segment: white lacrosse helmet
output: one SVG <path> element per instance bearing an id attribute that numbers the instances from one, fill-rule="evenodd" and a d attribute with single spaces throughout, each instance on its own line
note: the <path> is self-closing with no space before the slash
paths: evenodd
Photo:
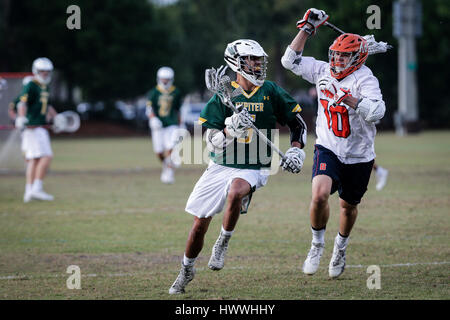
<path id="1" fill-rule="evenodd" d="M 37 80 L 41 83 L 47 85 L 51 80 L 51 71 L 52 73 L 54 67 L 53 66 L 52 62 L 47 58 L 43 57 L 35 59 L 32 66 L 32 72 Z M 46 71 L 50 72 L 48 76 L 44 78 L 38 73 L 41 71 Z"/>
<path id="2" fill-rule="evenodd" d="M 168 67 L 161 67 L 157 72 L 157 84 L 165 90 L 167 90 L 172 86 L 174 79 L 174 71 L 172 68 Z"/>
<path id="3" fill-rule="evenodd" d="M 267 58 L 268 56 L 257 41 L 246 39 L 240 39 L 228 44 L 224 53 L 224 59 L 230 68 L 235 72 L 240 74 L 256 86 L 262 86 L 266 77 L 267 65 Z M 251 60 L 260 62 L 256 66 L 251 64 Z"/>

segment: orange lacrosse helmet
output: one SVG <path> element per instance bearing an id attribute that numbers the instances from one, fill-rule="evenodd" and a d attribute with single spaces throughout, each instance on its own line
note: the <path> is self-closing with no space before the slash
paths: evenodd
<path id="1" fill-rule="evenodd" d="M 362 37 L 356 34 L 344 33 L 337 38 L 329 48 L 329 60 L 331 75 L 337 79 L 342 79 L 360 68 L 365 62 L 368 56 L 368 45 L 366 40 Z M 343 53 L 349 53 L 349 58 L 348 62 L 344 62 L 336 56 L 336 52 Z"/>

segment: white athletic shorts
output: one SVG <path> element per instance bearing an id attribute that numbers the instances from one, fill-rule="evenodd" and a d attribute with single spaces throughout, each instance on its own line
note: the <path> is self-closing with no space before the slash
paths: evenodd
<path id="1" fill-rule="evenodd" d="M 173 149 L 175 145 L 176 141 L 177 129 L 180 128 L 176 125 L 172 125 L 170 126 L 155 130 L 152 130 L 151 134 L 152 138 L 153 149 L 155 153 L 162 153 L 169 150 Z"/>
<path id="2" fill-rule="evenodd" d="M 269 175 L 269 169 L 254 170 L 248 169 L 241 169 L 228 167 L 216 164 L 211 161 L 208 167 L 196 184 L 187 202 L 185 211 L 200 218 L 204 218 L 211 217 L 223 210 L 231 183 L 236 178 L 240 178 L 246 180 L 250 185 L 253 191 L 266 185 Z M 251 194 L 243 199 L 243 203 L 242 207 L 245 209 L 240 212 L 245 213 L 248 207 Z"/>
<path id="3" fill-rule="evenodd" d="M 47 130 L 43 128 L 39 127 L 37 128 L 33 128 L 25 129 L 22 134 L 22 141 L 21 148 L 24 155 L 27 160 L 49 156 L 53 156 L 52 148 L 51 147 L 49 134 Z"/>

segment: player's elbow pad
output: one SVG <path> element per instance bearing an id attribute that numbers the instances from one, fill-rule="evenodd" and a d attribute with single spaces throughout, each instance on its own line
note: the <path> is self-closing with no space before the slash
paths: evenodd
<path id="1" fill-rule="evenodd" d="M 226 137 L 225 133 L 221 130 L 215 129 L 207 129 L 205 137 L 206 141 L 206 145 L 209 151 L 217 154 L 222 153 L 226 148 L 234 139 L 235 138 L 230 137 Z"/>
<path id="2" fill-rule="evenodd" d="M 281 62 L 284 68 L 291 70 L 294 74 L 299 75 L 300 75 L 300 61 L 301 63 L 302 52 L 298 53 L 290 48 L 290 46 L 288 46 L 282 58 L 281 57 Z"/>
<path id="3" fill-rule="evenodd" d="M 307 128 L 306 124 L 300 115 L 300 114 L 297 113 L 295 119 L 291 121 L 287 124 L 290 129 L 290 137 L 291 145 L 293 141 L 298 142 L 302 145 L 302 147 L 306 146 L 307 134 Z"/>
<path id="4" fill-rule="evenodd" d="M 363 117 L 364 120 L 368 122 L 375 122 L 383 118 L 386 109 L 385 104 L 383 100 L 372 100 L 367 98 L 363 98 L 359 103 L 356 110 L 356 113 Z"/>

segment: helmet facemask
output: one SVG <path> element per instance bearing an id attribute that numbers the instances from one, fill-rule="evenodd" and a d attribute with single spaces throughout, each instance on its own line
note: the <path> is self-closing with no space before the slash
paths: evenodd
<path id="1" fill-rule="evenodd" d="M 238 61 L 238 73 L 248 80 L 253 84 L 257 86 L 262 86 L 265 80 L 267 72 L 267 58 L 264 56 L 259 57 L 257 56 L 241 56 Z"/>
<path id="2" fill-rule="evenodd" d="M 157 82 L 158 86 L 162 88 L 163 90 L 167 91 L 172 87 L 174 80 L 174 72 L 172 68 L 168 67 L 162 67 L 158 70 L 157 75 Z"/>
<path id="3" fill-rule="evenodd" d="M 331 72 L 336 75 L 336 78 L 340 79 L 351 73 L 350 71 L 358 64 L 359 56 L 359 51 L 355 52 L 351 52 L 347 63 L 346 64 L 342 64 L 336 56 L 337 51 L 331 50 L 329 50 L 329 61 Z M 343 53 L 348 53 L 346 52 L 340 52 Z M 348 73 L 346 72 L 349 71 Z"/>
<path id="4" fill-rule="evenodd" d="M 48 70 L 38 70 L 36 75 L 35 76 L 38 81 L 43 84 L 48 85 L 51 81 L 52 71 Z M 43 72 L 47 72 L 47 75 L 45 76 L 41 73 Z"/>

